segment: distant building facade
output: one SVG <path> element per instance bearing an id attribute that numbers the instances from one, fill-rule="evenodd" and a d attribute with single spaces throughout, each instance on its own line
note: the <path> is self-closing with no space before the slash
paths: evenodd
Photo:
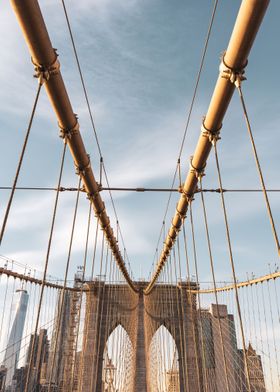
<path id="1" fill-rule="evenodd" d="M 6 379 L 7 369 L 4 365 L 1 365 L 0 368 L 0 392 L 3 392 L 5 389 L 5 383 Z"/>
<path id="2" fill-rule="evenodd" d="M 70 318 L 71 302 L 71 294 L 66 291 L 63 297 L 62 292 L 58 299 L 56 310 L 56 320 L 54 330 L 52 336 L 50 348 L 49 358 L 48 369 L 46 376 L 46 381 L 52 385 L 54 390 L 58 389 L 63 386 L 63 381 L 66 351 L 67 351 L 67 339 L 69 322 Z"/>
<path id="3" fill-rule="evenodd" d="M 15 316 L 10 333 L 4 358 L 3 364 L 6 368 L 5 386 L 6 390 L 11 390 L 12 383 L 13 377 L 17 368 L 19 359 L 21 345 L 21 341 L 23 333 L 26 315 L 29 296 L 26 290 L 20 289 L 16 291 L 16 303 Z"/>
<path id="4" fill-rule="evenodd" d="M 44 377 L 45 371 L 46 371 L 49 354 L 49 342 L 46 329 L 41 329 L 37 335 L 31 335 L 30 341 L 27 353 L 26 365 L 22 367 L 15 370 L 12 381 L 10 391 L 13 392 L 24 392 L 28 371 L 30 365 L 32 349 L 34 339 L 35 339 L 34 346 L 34 352 L 31 365 L 30 380 L 28 386 L 28 392 L 37 392 L 41 391 L 42 377 Z"/>
<path id="5" fill-rule="evenodd" d="M 211 304 L 210 310 L 201 310 L 201 317 L 203 336 L 203 350 L 202 361 L 205 361 L 205 365 L 204 384 L 207 383 L 207 392 L 224 392 L 228 381 L 230 392 L 248 392 L 245 374 L 244 359 L 243 350 L 238 350 L 234 319 L 233 315 L 227 313 L 227 306 L 222 304 L 218 305 Z M 251 343 L 245 353 L 248 359 L 249 374 L 250 378 L 251 392 L 266 392 L 264 380 L 264 376 L 262 367 L 261 358 L 252 347 Z M 222 342 L 224 346 L 223 351 Z"/>
<path id="6" fill-rule="evenodd" d="M 250 342 L 246 351 L 246 355 L 248 367 L 249 375 L 250 386 L 251 392 L 266 392 L 265 382 L 263 369 L 262 365 L 261 356 L 257 354 Z M 246 373 L 244 359 L 244 351 L 239 349 L 240 372 L 239 377 L 241 386 L 240 390 L 243 392 L 248 392 L 249 390 L 245 375 Z"/>
<path id="7" fill-rule="evenodd" d="M 27 366 L 29 366 L 31 359 L 33 341 L 35 338 L 34 345 L 34 352 L 31 367 L 31 372 L 30 391 L 39 391 L 39 387 L 45 379 L 46 375 L 46 371 L 49 358 L 49 342 L 46 329 L 41 329 L 37 335 L 31 335 L 30 343 L 28 351 L 27 360 Z"/>

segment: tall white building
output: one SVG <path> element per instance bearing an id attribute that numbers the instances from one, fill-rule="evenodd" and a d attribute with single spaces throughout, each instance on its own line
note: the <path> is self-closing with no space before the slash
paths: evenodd
<path id="1" fill-rule="evenodd" d="M 21 341 L 24 328 L 25 321 L 29 296 L 26 290 L 20 289 L 16 291 L 16 304 L 15 315 L 8 341 L 3 364 L 7 369 L 6 380 L 5 384 L 6 388 L 11 386 L 12 382 L 12 379 L 18 364 L 21 345 Z"/>

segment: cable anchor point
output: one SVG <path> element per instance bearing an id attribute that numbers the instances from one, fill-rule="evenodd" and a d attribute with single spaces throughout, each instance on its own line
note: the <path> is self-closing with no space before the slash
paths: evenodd
<path id="1" fill-rule="evenodd" d="M 225 61 L 226 52 L 224 52 L 221 59 L 221 63 L 219 69 L 221 78 L 227 79 L 228 80 L 232 83 L 238 88 L 240 88 L 242 81 L 247 80 L 245 76 L 244 77 L 245 71 L 245 69 L 248 63 L 247 59 L 245 63 L 240 69 L 235 69 L 229 66 Z"/>
<path id="2" fill-rule="evenodd" d="M 59 137 L 63 139 L 66 144 L 67 142 L 67 141 L 71 139 L 73 135 L 77 134 L 79 131 L 79 125 L 77 116 L 75 114 L 76 120 L 76 121 L 75 125 L 71 128 L 65 128 L 58 124 L 60 132 L 59 135 Z"/>
<path id="3" fill-rule="evenodd" d="M 186 203 L 191 204 L 193 200 L 194 201 L 195 200 L 194 195 L 193 193 L 193 195 L 189 194 L 182 188 L 182 191 L 181 191 L 183 198 L 188 202 Z M 186 218 L 186 215 L 185 216 Z"/>
<path id="4" fill-rule="evenodd" d="M 215 130 L 208 129 L 205 125 L 205 117 L 203 117 L 201 128 L 201 131 L 203 136 L 208 138 L 210 143 L 214 146 L 215 145 L 217 144 L 217 141 L 221 139 L 220 135 L 220 131 L 222 127 L 222 124 Z"/>
<path id="5" fill-rule="evenodd" d="M 90 155 L 88 154 L 87 153 L 88 161 L 85 165 L 76 165 L 75 163 L 75 170 L 76 174 L 80 176 L 85 177 L 86 172 L 89 168 L 90 169 L 91 166 Z"/>
<path id="6" fill-rule="evenodd" d="M 200 168 L 195 167 L 192 162 L 193 160 L 193 156 L 190 156 L 190 168 L 191 173 L 193 173 L 199 181 L 204 175 L 205 177 L 205 171 L 206 163 Z"/>
<path id="7" fill-rule="evenodd" d="M 60 71 L 60 64 L 58 60 L 58 56 L 57 51 L 58 50 L 54 49 L 55 59 L 53 63 L 49 65 L 47 65 L 36 63 L 36 62 L 31 56 L 31 62 L 33 63 L 35 72 L 34 77 L 38 79 L 39 84 L 42 85 L 50 79 L 53 75 L 57 75 Z"/>

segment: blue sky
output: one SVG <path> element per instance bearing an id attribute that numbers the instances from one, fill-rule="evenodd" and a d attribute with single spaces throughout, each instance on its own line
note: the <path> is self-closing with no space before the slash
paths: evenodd
<path id="1" fill-rule="evenodd" d="M 103 155 L 111 186 L 130 187 L 170 187 L 177 160 L 208 25 L 213 5 L 213 1 L 118 0 L 66 1 L 76 44 L 88 91 Z M 267 187 L 279 188 L 279 84 L 277 70 L 279 55 L 276 40 L 280 33 L 278 19 L 280 4 L 272 0 L 250 56 L 246 74 L 248 79 L 243 86 Z M 9 2 L 0 2 L 0 41 L 2 52 L 0 101 L 1 165 L 0 184 L 11 185 L 38 83 L 32 78 L 33 70 L 28 51 Z M 258 275 L 267 272 L 267 263 L 279 263 L 261 194 L 226 194 L 234 253 L 240 280 L 253 270 Z M 127 250 L 135 276 L 139 277 L 141 264 L 142 275 L 147 276 L 151 267 L 168 195 L 164 193 L 118 193 L 113 194 Z M 45 258 L 54 194 L 50 192 L 18 192 L 15 198 L 1 253 L 16 260 L 41 269 Z M 217 79 L 220 54 L 227 46 L 240 3 L 232 0 L 219 2 L 202 75 L 182 157 L 182 173 L 185 178 L 189 165 L 189 156 L 193 153 L 200 131 L 201 118 L 206 112 Z M 58 133 L 56 118 L 43 91 L 39 104 L 19 183 L 23 186 L 56 186 L 58 167 L 62 146 Z M 40 2 L 53 46 L 58 49 L 62 72 L 74 110 L 78 114 L 83 137 L 97 177 L 99 169 L 99 157 L 90 122 L 62 8 L 60 1 L 46 0 Z M 259 183 L 239 102 L 235 94 L 223 124 L 222 139 L 219 145 L 224 188 L 257 188 Z M 62 277 L 66 261 L 75 194 L 61 194 L 59 210 L 50 262 L 50 273 Z M 219 196 L 206 194 L 213 250 L 219 278 L 229 280 L 230 274 Z M 194 204 L 200 274 L 201 280 L 209 280 L 209 268 L 200 201 L 198 197 Z M 85 226 L 88 205 L 86 199 L 82 198 L 79 212 L 71 266 L 71 274 L 81 261 L 85 237 Z M 68 154 L 63 186 L 76 186 L 77 182 L 71 158 Z M 205 187 L 217 188 L 217 178 L 212 155 L 206 170 Z M 271 194 L 270 199 L 276 223 L 279 230 L 279 194 Z M 174 212 L 178 195 L 174 194 L 166 221 L 168 226 Z M 103 195 L 114 228 L 115 222 L 108 195 L 104 191 Z M 8 195 L 7 191 L 1 191 L 1 220 Z"/>

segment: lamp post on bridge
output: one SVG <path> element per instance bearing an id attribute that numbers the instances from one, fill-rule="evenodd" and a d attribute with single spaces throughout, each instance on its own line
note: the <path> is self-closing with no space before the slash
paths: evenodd
<path id="1" fill-rule="evenodd" d="M 113 365 L 112 360 L 113 359 L 109 359 L 104 370 L 105 370 L 105 392 L 118 392 L 118 389 L 115 388 L 114 383 L 114 378 L 116 370 L 116 367 Z"/>

